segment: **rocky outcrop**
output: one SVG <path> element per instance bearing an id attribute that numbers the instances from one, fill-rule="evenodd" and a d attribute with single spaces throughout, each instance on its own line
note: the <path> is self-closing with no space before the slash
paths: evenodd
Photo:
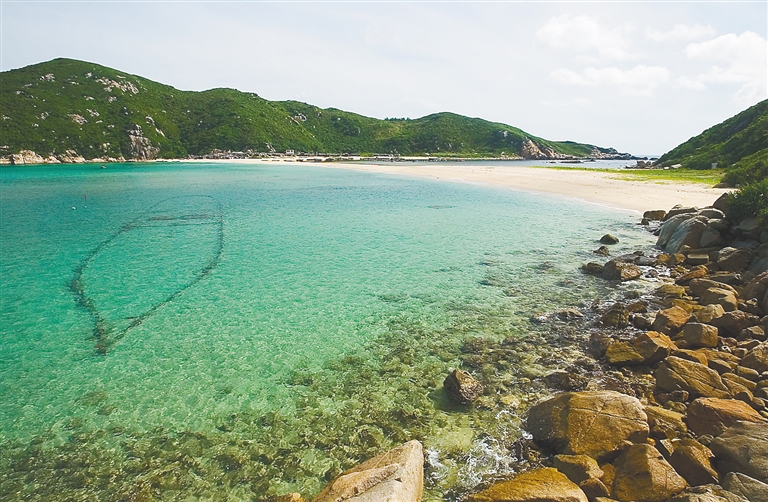
<path id="1" fill-rule="evenodd" d="M 517 475 L 510 480 L 495 484 L 480 492 L 471 496 L 467 499 L 472 502 L 588 502 L 586 495 L 579 487 L 556 469 L 552 468 L 540 468 Z"/>
<path id="2" fill-rule="evenodd" d="M 444 381 L 443 385 L 446 392 L 451 399 L 462 404 L 468 404 L 474 401 L 483 394 L 484 389 L 481 383 L 476 380 L 470 373 L 459 369 L 456 369 L 448 375 Z"/>
<path id="3" fill-rule="evenodd" d="M 423 490 L 423 467 L 424 459 L 421 442 L 411 441 L 396 448 L 364 462 L 340 475 L 323 489 L 313 502 L 338 502 L 342 501 L 359 502 L 420 502 Z"/>
<path id="4" fill-rule="evenodd" d="M 36 164 L 40 164 L 44 163 L 44 158 L 33 151 L 27 150 L 22 150 L 17 154 L 10 155 L 11 163 L 15 165 Z"/>
<path id="5" fill-rule="evenodd" d="M 153 146 L 150 140 L 144 136 L 141 126 L 137 124 L 134 124 L 127 132 L 130 143 L 131 153 L 132 157 L 136 160 L 145 161 L 155 159 L 159 152 L 159 148 Z"/>
<path id="6" fill-rule="evenodd" d="M 543 443 L 558 452 L 573 455 L 583 454 L 599 460 L 616 456 L 627 441 L 640 443 L 647 438 L 649 430 L 646 415 L 641 404 L 636 398 L 612 391 L 586 391 L 562 394 L 538 404 L 530 410 L 527 421 L 527 428 L 536 441 Z"/>

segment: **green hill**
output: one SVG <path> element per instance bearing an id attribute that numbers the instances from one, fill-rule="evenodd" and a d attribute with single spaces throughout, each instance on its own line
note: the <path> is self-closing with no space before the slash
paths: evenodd
<path id="1" fill-rule="evenodd" d="M 150 80 L 92 63 L 68 59 L 58 59 L 0 73 L 0 135 L 0 157 L 7 162 L 10 156 L 26 150 L 50 159 L 69 160 L 76 154 L 89 159 L 126 158 L 130 159 L 173 158 L 204 155 L 219 150 L 252 154 L 293 151 L 311 153 L 384 154 L 458 156 L 519 156 L 527 158 L 597 157 L 629 157 L 614 150 L 585 144 L 544 140 L 508 125 L 447 113 L 439 113 L 416 119 L 376 119 L 332 108 L 324 109 L 296 101 L 269 102 L 255 94 L 229 89 L 214 89 L 201 92 L 182 91 Z"/>
<path id="2" fill-rule="evenodd" d="M 666 166 L 681 164 L 683 168 L 696 169 L 709 169 L 713 163 L 726 170 L 725 182 L 734 185 L 748 183 L 768 178 L 768 99 L 759 103 L 692 138 L 660 157 L 656 164 Z"/>

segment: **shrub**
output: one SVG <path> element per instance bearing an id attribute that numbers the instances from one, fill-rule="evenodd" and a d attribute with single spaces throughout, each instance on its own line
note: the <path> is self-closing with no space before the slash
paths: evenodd
<path id="1" fill-rule="evenodd" d="M 761 225 L 768 230 L 768 179 L 762 179 L 762 180 L 745 185 L 735 192 L 729 197 L 728 204 L 730 215 L 737 219 L 741 219 L 752 216 L 757 216 Z"/>

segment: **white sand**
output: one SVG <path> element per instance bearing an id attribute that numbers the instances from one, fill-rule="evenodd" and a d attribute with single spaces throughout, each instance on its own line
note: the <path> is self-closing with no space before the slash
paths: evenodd
<path id="1" fill-rule="evenodd" d="M 668 209 L 677 204 L 702 207 L 710 205 L 726 190 L 713 188 L 703 184 L 649 181 L 628 181 L 615 174 L 595 171 L 558 169 L 512 166 L 504 163 L 491 167 L 472 165 L 446 165 L 439 162 L 429 163 L 407 163 L 391 165 L 334 162 L 322 163 L 307 163 L 300 164 L 313 166 L 392 174 L 447 181 L 489 185 L 530 192 L 564 196 L 619 209 L 640 212 L 652 209 Z M 284 165 L 296 165 L 293 161 L 279 160 L 223 160 L 214 162 Z"/>
<path id="2" fill-rule="evenodd" d="M 621 209 L 640 212 L 652 209 L 668 209 L 677 204 L 702 207 L 710 205 L 726 190 L 713 188 L 703 184 L 689 183 L 629 181 L 611 173 L 592 171 L 511 166 L 502 164 L 492 167 L 442 165 L 438 163 L 394 165 L 382 165 L 327 163 L 320 166 L 403 175 L 457 182 L 484 184 L 530 192 L 560 195 Z"/>

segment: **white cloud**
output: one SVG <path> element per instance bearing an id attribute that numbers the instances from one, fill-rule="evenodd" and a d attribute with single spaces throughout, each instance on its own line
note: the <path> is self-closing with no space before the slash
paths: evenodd
<path id="1" fill-rule="evenodd" d="M 566 84 L 594 87 L 605 86 L 611 86 L 620 87 L 622 94 L 629 95 L 652 96 L 655 89 L 660 85 L 667 82 L 670 77 L 670 72 L 666 67 L 638 65 L 631 69 L 625 71 L 615 67 L 596 68 L 590 67 L 580 72 L 564 69 L 559 69 L 551 73 L 552 77 Z"/>
<path id="2" fill-rule="evenodd" d="M 643 54 L 634 54 L 629 51 L 629 34 L 633 27 L 627 25 L 610 28 L 603 27 L 597 18 L 586 16 L 573 16 L 566 14 L 551 19 L 535 33 L 537 38 L 554 48 L 569 50 L 582 53 L 595 53 L 605 58 L 616 60 L 624 60 L 640 58 Z"/>
<path id="3" fill-rule="evenodd" d="M 649 27 L 647 29 L 646 36 L 650 39 L 659 42 L 670 40 L 693 40 L 715 35 L 717 31 L 712 25 L 701 25 L 697 24 L 693 25 L 677 24 L 670 31 L 664 32 L 656 31 Z"/>
<path id="4" fill-rule="evenodd" d="M 681 77 L 689 83 L 695 83 L 704 88 L 708 83 L 717 84 L 741 84 L 739 91 L 735 94 L 735 98 L 751 101 L 757 99 L 763 99 L 768 93 L 768 41 L 756 33 L 747 31 L 737 35 L 733 33 L 703 42 L 689 44 L 684 51 L 688 59 L 699 60 L 711 65 L 708 70 L 694 77 Z"/>

